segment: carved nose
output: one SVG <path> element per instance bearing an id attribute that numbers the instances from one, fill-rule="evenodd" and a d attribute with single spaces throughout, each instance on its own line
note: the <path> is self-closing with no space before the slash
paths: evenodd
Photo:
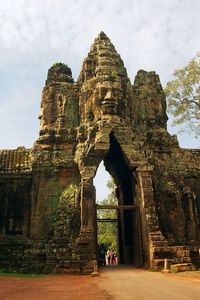
<path id="1" fill-rule="evenodd" d="M 104 99 L 112 99 L 113 97 L 113 95 L 112 90 L 108 90 Z"/>

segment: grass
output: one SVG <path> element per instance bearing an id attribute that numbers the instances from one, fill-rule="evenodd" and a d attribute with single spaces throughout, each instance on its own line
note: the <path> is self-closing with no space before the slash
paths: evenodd
<path id="1" fill-rule="evenodd" d="M 155 268 L 150 267 L 149 266 L 148 271 L 152 272 L 156 272 L 155 269 Z"/>
<path id="2" fill-rule="evenodd" d="M 178 271 L 174 269 L 169 269 L 170 273 L 175 274 L 173 273 L 178 273 Z"/>
<path id="3" fill-rule="evenodd" d="M 199 274 L 200 276 L 200 270 L 199 269 L 195 271 L 187 271 L 184 273 L 190 273 Z"/>
<path id="4" fill-rule="evenodd" d="M 6 272 L 1 269 L 0 270 L 0 276 L 9 276 L 14 277 L 29 278 L 40 278 L 48 276 L 45 274 L 27 274 L 12 272 Z"/>
<path id="5" fill-rule="evenodd" d="M 200 269 L 199 269 L 195 271 L 186 271 L 180 272 L 176 270 L 172 269 L 168 270 L 171 272 L 169 273 L 182 273 L 195 274 L 199 274 L 200 276 Z"/>

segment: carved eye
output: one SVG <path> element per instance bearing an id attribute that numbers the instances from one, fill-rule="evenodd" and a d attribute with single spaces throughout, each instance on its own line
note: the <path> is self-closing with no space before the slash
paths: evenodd
<path id="1" fill-rule="evenodd" d="M 115 96 L 117 95 L 117 90 L 116 89 L 112 89 L 112 95 Z"/>
<path id="2" fill-rule="evenodd" d="M 113 89 L 112 92 L 114 96 L 115 97 L 119 97 L 119 99 L 122 95 L 122 91 L 119 89 Z"/>
<path id="3" fill-rule="evenodd" d="M 103 99 L 105 97 L 107 92 L 107 88 L 101 88 L 100 91 L 100 95 Z"/>

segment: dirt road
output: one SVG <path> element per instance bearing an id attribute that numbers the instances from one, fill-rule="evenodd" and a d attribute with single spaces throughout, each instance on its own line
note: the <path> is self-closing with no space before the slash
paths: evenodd
<path id="1" fill-rule="evenodd" d="M 110 297 L 102 290 L 97 286 L 95 278 L 93 278 L 90 276 L 68 275 L 59 275 L 55 276 L 40 278 L 26 278 L 6 277 L 0 276 L 0 300 L 70 300 L 100 300 L 104 299 L 106 300 L 110 300 Z"/>
<path id="2" fill-rule="evenodd" d="M 111 266 L 101 270 L 101 276 L 97 277 L 73 275 L 64 275 L 39 278 L 28 278 L 0 277 L 0 299 L 3 300 L 87 300 L 154 300 L 173 300 L 177 299 L 186 300 L 200 300 L 200 275 L 195 273 L 164 274 L 151 272 L 124 266 Z"/>

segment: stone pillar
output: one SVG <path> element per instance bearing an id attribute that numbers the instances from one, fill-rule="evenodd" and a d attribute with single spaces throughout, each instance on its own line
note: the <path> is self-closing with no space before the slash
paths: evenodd
<path id="1" fill-rule="evenodd" d="M 88 180 L 83 179 L 82 181 L 81 194 L 81 231 L 92 231 L 94 230 L 95 218 L 95 196 L 96 198 L 95 192 L 95 188 L 93 185 L 92 179 Z"/>
<path id="2" fill-rule="evenodd" d="M 96 168 L 92 166 L 86 166 L 81 173 L 82 180 L 81 181 L 81 230 L 80 235 L 77 241 L 78 245 L 79 253 L 82 267 L 85 273 L 89 273 L 93 272 L 95 267 L 97 266 L 96 249 L 96 228 L 95 223 L 96 225 L 95 201 L 96 195 L 95 188 L 93 185 L 93 179 L 95 175 Z"/>
<path id="3" fill-rule="evenodd" d="M 143 247 L 145 255 L 145 265 L 148 266 L 153 267 L 154 263 L 153 261 L 154 257 L 154 247 L 158 246 L 160 247 L 167 246 L 167 242 L 160 231 L 157 213 L 156 212 L 155 202 L 153 196 L 153 190 L 151 174 L 152 174 L 153 166 L 149 165 L 144 165 L 137 168 L 136 172 L 137 180 L 139 184 L 137 192 L 139 193 L 139 204 L 138 202 L 141 217 L 143 241 Z"/>
<path id="4" fill-rule="evenodd" d="M 160 272 L 165 273 L 170 273 L 169 269 L 168 268 L 168 259 L 164 259 L 164 269 Z"/>
<path id="5" fill-rule="evenodd" d="M 81 174 L 82 179 L 81 182 L 81 231 L 85 232 L 86 231 L 94 231 L 95 219 L 95 203 L 96 193 L 95 188 L 93 185 L 93 179 L 95 175 L 96 167 L 91 166 L 87 166 L 86 168 L 85 166 Z"/>

